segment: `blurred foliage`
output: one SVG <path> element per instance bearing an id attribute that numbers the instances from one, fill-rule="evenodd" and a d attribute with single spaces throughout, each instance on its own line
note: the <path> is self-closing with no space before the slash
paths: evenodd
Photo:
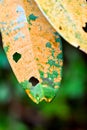
<path id="1" fill-rule="evenodd" d="M 87 120 L 87 55 L 75 48 L 70 45 L 65 41 L 62 38 L 63 44 L 64 59 L 63 76 L 61 86 L 57 95 L 51 103 L 45 103 L 44 101 L 38 105 L 37 105 L 31 101 L 25 93 L 24 91 L 18 83 L 12 71 L 5 54 L 4 52 L 1 43 L 2 43 L 0 40 L 0 130 L 51 130 L 49 129 L 56 130 L 86 130 L 87 128 L 86 122 Z"/>

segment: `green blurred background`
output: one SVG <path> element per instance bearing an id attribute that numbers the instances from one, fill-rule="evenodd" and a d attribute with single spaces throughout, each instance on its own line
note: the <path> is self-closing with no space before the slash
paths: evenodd
<path id="1" fill-rule="evenodd" d="M 87 55 L 79 50 L 73 47 L 65 41 L 62 38 L 63 46 L 64 63 L 63 70 L 63 77 L 62 81 L 61 86 L 57 95 L 54 100 L 50 103 L 45 103 L 44 101 L 38 105 L 37 105 L 31 101 L 25 93 L 24 91 L 18 83 L 16 78 L 13 73 L 7 59 L 2 47 L 2 43 L 1 36 L 0 34 L 0 130 L 52 130 L 87 130 Z"/>

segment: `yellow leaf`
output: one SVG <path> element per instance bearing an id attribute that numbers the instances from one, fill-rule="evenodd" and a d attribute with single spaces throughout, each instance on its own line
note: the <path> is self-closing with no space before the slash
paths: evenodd
<path id="1" fill-rule="evenodd" d="M 78 47 L 82 50 L 87 53 L 87 1 L 85 0 L 35 0 L 37 3 L 39 7 L 44 14 L 48 20 L 52 25 L 60 34 L 61 36 L 71 44 L 76 47 Z"/>

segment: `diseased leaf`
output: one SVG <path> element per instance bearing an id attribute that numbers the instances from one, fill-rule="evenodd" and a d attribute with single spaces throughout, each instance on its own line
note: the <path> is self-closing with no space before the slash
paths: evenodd
<path id="1" fill-rule="evenodd" d="M 19 82 L 29 96 L 34 102 L 38 103 L 43 100 L 49 102 L 54 98 L 59 86 L 60 86 L 61 77 L 62 69 L 62 46 L 61 41 L 59 35 L 51 26 L 42 14 L 38 8 L 34 0 L 11 0 L 5 0 L 1 2 L 0 3 L 0 12 L 2 12 L 0 15 L 0 27 L 2 35 L 3 42 L 3 46 L 7 55 L 8 59 L 15 74 Z"/>
<path id="2" fill-rule="evenodd" d="M 62 37 L 66 39 L 69 43 L 76 47 L 78 47 L 82 50 L 87 53 L 87 0 L 35 0 L 38 4 L 38 5 L 48 20 L 59 33 Z"/>

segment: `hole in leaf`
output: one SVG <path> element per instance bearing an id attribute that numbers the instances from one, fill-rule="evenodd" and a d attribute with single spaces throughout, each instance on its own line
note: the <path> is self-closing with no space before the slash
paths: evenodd
<path id="1" fill-rule="evenodd" d="M 87 23 L 85 23 L 85 27 L 82 27 L 85 32 L 87 32 Z"/>
<path id="2" fill-rule="evenodd" d="M 80 46 L 78 46 L 77 49 L 80 49 Z"/>
<path id="3" fill-rule="evenodd" d="M 21 54 L 16 52 L 16 53 L 13 54 L 13 60 L 17 63 L 21 57 Z"/>
<path id="4" fill-rule="evenodd" d="M 62 30 L 62 28 L 63 27 L 59 26 L 59 29 Z"/>
<path id="5" fill-rule="evenodd" d="M 39 80 L 37 78 L 33 77 L 32 76 L 29 80 L 30 83 L 31 81 L 32 85 L 32 86 L 36 86 L 39 82 Z"/>

